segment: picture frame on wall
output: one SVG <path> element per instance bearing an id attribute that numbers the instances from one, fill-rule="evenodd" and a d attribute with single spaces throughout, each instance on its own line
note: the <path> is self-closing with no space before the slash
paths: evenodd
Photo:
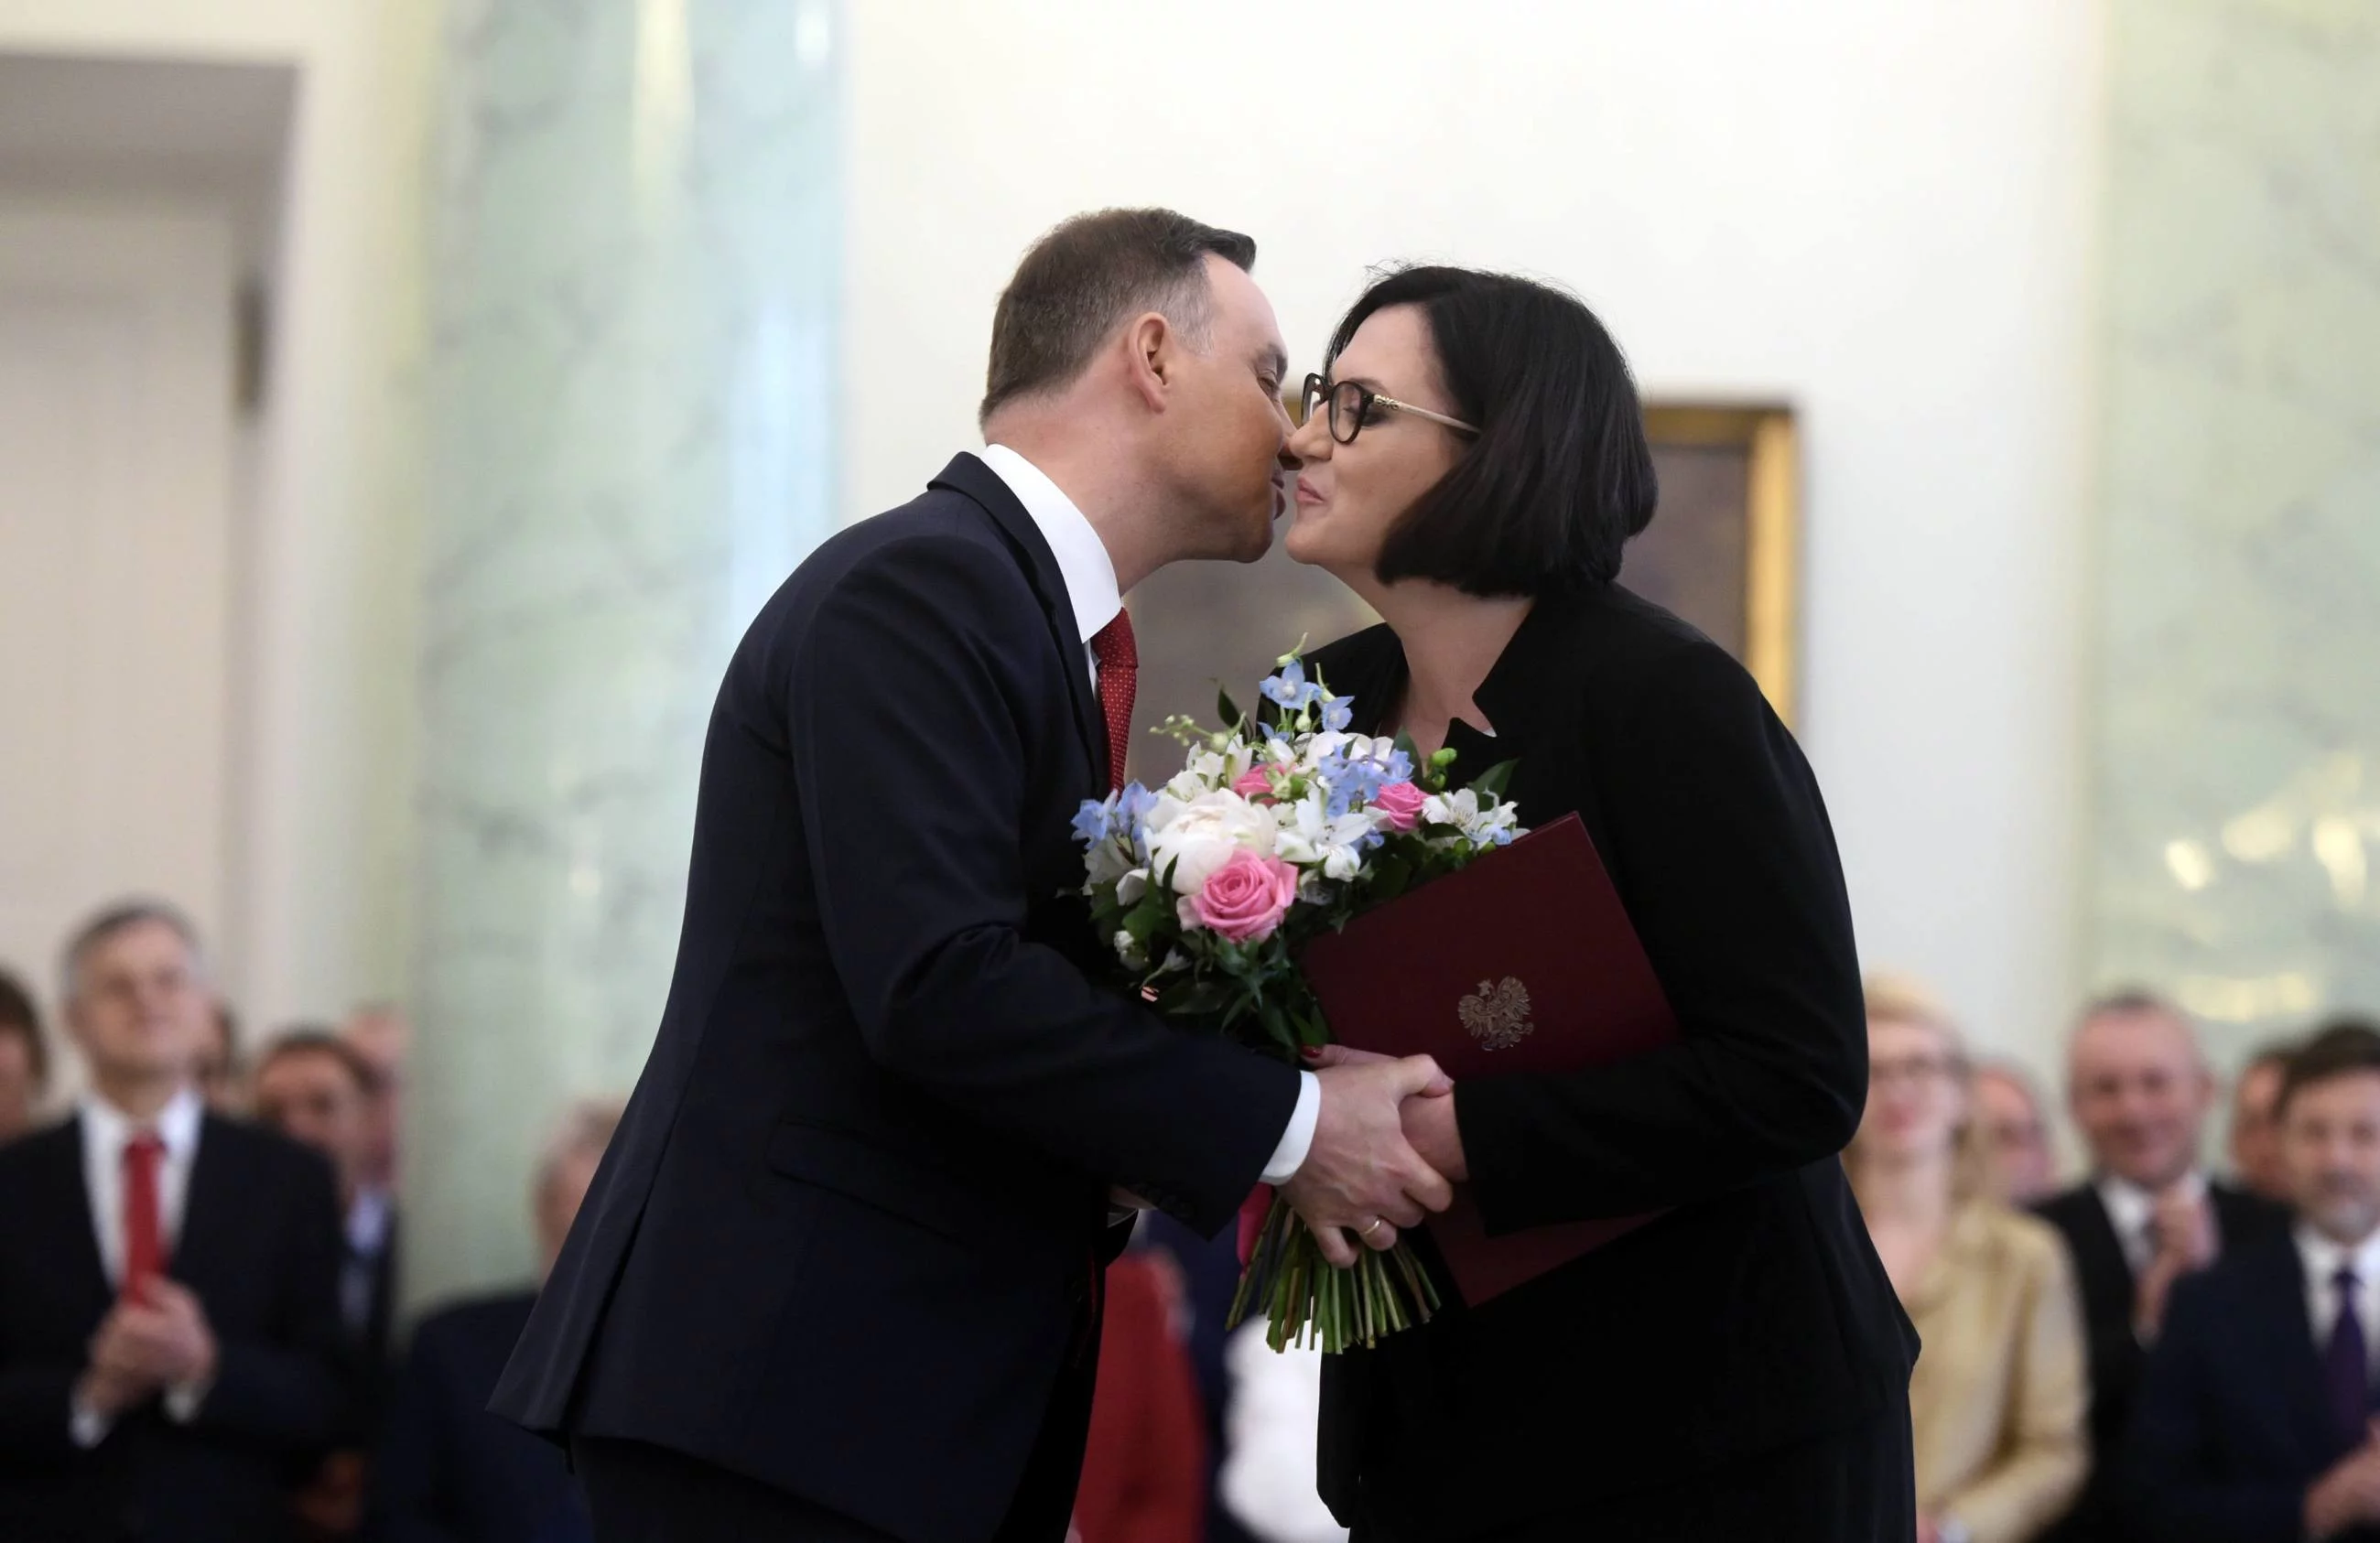
<path id="1" fill-rule="evenodd" d="M 1794 416 L 1786 406 L 1656 402 L 1645 410 L 1661 493 L 1655 521 L 1627 549 L 1621 583 L 1701 628 L 1744 663 L 1783 721 L 1794 723 L 1798 676 L 1799 471 Z M 1178 712 L 1213 727 L 1219 686 L 1242 705 L 1254 705 L 1256 685 L 1302 638 L 1309 650 L 1378 622 L 1377 614 L 1328 575 L 1291 561 L 1277 535 L 1273 549 L 1254 565 L 1203 561 L 1172 565 L 1138 585 L 1130 598 L 1140 657 L 1136 720 L 1151 726 Z M 1182 747 L 1171 739 L 1144 731 L 1135 736 L 1128 774 L 1152 785 L 1181 769 Z"/>

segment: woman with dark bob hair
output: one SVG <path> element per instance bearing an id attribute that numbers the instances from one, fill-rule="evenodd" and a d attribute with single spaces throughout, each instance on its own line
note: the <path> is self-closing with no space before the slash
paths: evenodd
<path id="1" fill-rule="evenodd" d="M 1341 578 L 1386 619 L 1311 658 L 1334 694 L 1353 696 L 1356 731 L 1409 734 L 1424 753 L 1454 747 L 1457 776 L 1516 759 L 1510 792 L 1531 827 L 1575 811 L 1590 832 L 1683 1029 L 1674 1047 L 1577 1075 L 1477 1078 L 1406 1106 L 1407 1133 L 1425 1160 L 1473 1192 L 1492 1230 L 1665 1212 L 1635 1232 L 1475 1309 L 1453 1305 L 1430 1323 L 1328 1364 L 1321 1437 L 1322 1496 L 1360 1543 L 1431 1539 L 1914 1539 L 1908 1388 L 1916 1340 L 1871 1246 L 1837 1157 L 1859 1125 L 1866 1089 L 1866 1026 L 1849 907 L 1828 819 L 1805 759 L 1742 667 L 1700 632 L 1621 586 L 1623 547 L 1653 516 L 1657 486 L 1637 395 L 1621 351 L 1588 309 L 1569 294 L 1516 276 L 1413 266 L 1375 282 L 1339 326 L 1292 447 L 1303 460 L 1287 551 Z"/>

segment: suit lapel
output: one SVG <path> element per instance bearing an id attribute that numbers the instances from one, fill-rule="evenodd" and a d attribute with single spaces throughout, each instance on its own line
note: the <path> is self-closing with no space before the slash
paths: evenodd
<path id="1" fill-rule="evenodd" d="M 70 1281 L 79 1299 L 93 1305 L 93 1322 L 104 1315 L 115 1293 L 102 1254 L 83 1158 L 83 1130 L 79 1114 L 56 1126 L 48 1138 L 54 1145 L 48 1158 L 53 1166 L 52 1186 L 60 1197 L 58 1264 Z"/>
<path id="2" fill-rule="evenodd" d="M 237 1175 L 229 1171 L 227 1144 L 220 1138 L 222 1124 L 212 1113 L 203 1118 L 186 1195 L 179 1233 L 175 1241 L 170 1269 L 173 1278 L 195 1289 L 210 1282 L 224 1222 L 237 1209 Z"/>
<path id="3" fill-rule="evenodd" d="M 961 492 L 980 505 L 1001 528 L 1040 602 L 1062 666 L 1079 735 L 1094 772 L 1096 787 L 1103 791 L 1110 778 L 1105 717 L 1092 689 L 1089 668 L 1072 604 L 1055 557 L 1029 514 L 1007 484 L 975 455 L 961 453 L 929 484 Z"/>
<path id="4" fill-rule="evenodd" d="M 2096 1185 L 2085 1185 L 2078 1196 L 2077 1266 L 2086 1281 L 2095 1281 L 2109 1305 L 2120 1304 L 2122 1315 L 2130 1318 L 2135 1286 L 2131 1266 Z"/>
<path id="5" fill-rule="evenodd" d="M 2325 1467 L 2347 1448 L 2336 1431 L 2307 1311 L 2307 1289 L 2302 1263 L 2294 1242 L 2285 1238 L 2254 1246 L 2241 1263 L 2249 1269 L 2258 1300 L 2252 1318 L 2263 1325 L 2265 1338 L 2260 1361 L 2270 1369 L 2291 1427 L 2307 1450 L 2321 1456 Z"/>

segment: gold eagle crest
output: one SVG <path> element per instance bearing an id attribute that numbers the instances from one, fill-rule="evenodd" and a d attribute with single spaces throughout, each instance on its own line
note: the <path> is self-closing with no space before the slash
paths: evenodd
<path id="1" fill-rule="evenodd" d="M 1463 998 L 1457 1009 L 1465 1030 L 1489 1052 L 1511 1049 L 1534 1031 L 1529 993 L 1524 982 L 1509 976 L 1496 983 L 1482 981 L 1476 991 Z"/>

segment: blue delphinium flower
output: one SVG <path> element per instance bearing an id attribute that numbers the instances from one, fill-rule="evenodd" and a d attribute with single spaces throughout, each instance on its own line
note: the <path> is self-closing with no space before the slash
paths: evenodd
<path id="1" fill-rule="evenodd" d="M 1148 850 L 1145 824 L 1147 817 L 1157 802 L 1159 795 L 1135 781 L 1129 783 L 1113 797 L 1114 808 L 1112 830 L 1129 839 L 1139 861 L 1147 862 Z"/>
<path id="2" fill-rule="evenodd" d="M 1352 722 L 1352 698 L 1348 697 L 1326 698 L 1322 702 L 1322 727 L 1327 732 L 1346 732 Z"/>
<path id="3" fill-rule="evenodd" d="M 1076 840 L 1087 847 L 1097 844 L 1109 837 L 1115 828 L 1118 796 L 1111 795 L 1108 798 L 1101 800 L 1086 799 L 1081 803 L 1072 823 L 1072 831 Z"/>
<path id="4" fill-rule="evenodd" d="M 1299 712 L 1321 699 L 1321 686 L 1306 680 L 1301 662 L 1293 659 L 1275 674 L 1266 679 L 1259 686 L 1260 694 L 1290 712 Z"/>

